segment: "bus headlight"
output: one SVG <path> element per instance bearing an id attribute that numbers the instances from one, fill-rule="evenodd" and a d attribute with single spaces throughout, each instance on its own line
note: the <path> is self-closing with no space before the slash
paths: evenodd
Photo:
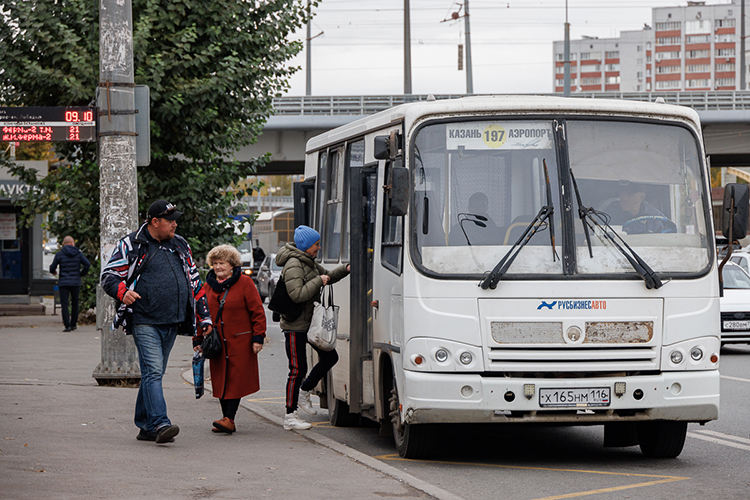
<path id="1" fill-rule="evenodd" d="M 671 362 L 675 364 L 679 364 L 683 361 L 683 356 L 682 352 L 678 350 L 675 350 L 671 352 L 670 357 Z"/>
<path id="2" fill-rule="evenodd" d="M 471 353 L 467 351 L 465 351 L 460 354 L 459 359 L 460 362 L 465 365 L 469 365 L 473 361 L 473 357 Z"/>
<path id="3" fill-rule="evenodd" d="M 448 357 L 448 352 L 444 349 L 440 348 L 442 349 L 438 349 L 435 353 L 435 359 L 439 362 L 443 362 L 447 361 Z"/>
<path id="4" fill-rule="evenodd" d="M 690 352 L 690 356 L 694 361 L 698 361 L 702 359 L 703 357 L 703 351 L 698 347 L 694 347 Z"/>

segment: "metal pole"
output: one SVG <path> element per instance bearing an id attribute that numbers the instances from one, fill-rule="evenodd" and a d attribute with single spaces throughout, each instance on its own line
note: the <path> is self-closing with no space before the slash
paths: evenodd
<path id="1" fill-rule="evenodd" d="M 470 31 L 469 8 L 469 0 L 465 0 L 464 5 L 465 32 L 466 58 L 466 84 L 467 94 L 473 94 L 473 80 L 472 67 L 471 50 Z"/>
<path id="2" fill-rule="evenodd" d="M 404 95 L 412 95 L 411 68 L 410 30 L 410 11 L 409 0 L 404 0 Z"/>
<path id="3" fill-rule="evenodd" d="M 564 86 L 563 93 L 564 97 L 570 97 L 570 87 L 571 83 L 570 78 L 570 26 L 568 19 L 567 0 L 566 1 L 566 18 L 565 27 L 564 50 Z"/>
<path id="4" fill-rule="evenodd" d="M 311 18 L 309 18 L 307 23 L 306 48 L 306 95 L 311 95 L 311 28 Z M 308 12 L 309 17 L 311 12 L 310 7 L 310 1 L 308 0 L 307 8 Z"/>
<path id="5" fill-rule="evenodd" d="M 98 161 L 100 172 L 100 249 L 101 266 L 105 266 L 118 240 L 138 227 L 137 206 L 137 187 L 135 115 L 135 95 L 132 26 L 132 0 L 100 0 L 100 78 L 97 98 L 100 132 Z M 102 360 L 91 375 L 101 384 L 116 380 L 141 378 L 133 339 L 120 330 L 112 331 L 110 326 L 115 312 L 113 299 L 105 294 L 99 285 L 97 291 L 97 327 L 102 330 L 101 352 Z"/>
<path id="6" fill-rule="evenodd" d="M 745 46 L 745 0 L 741 0 L 741 26 L 740 49 L 740 90 L 746 90 L 746 75 Z"/>

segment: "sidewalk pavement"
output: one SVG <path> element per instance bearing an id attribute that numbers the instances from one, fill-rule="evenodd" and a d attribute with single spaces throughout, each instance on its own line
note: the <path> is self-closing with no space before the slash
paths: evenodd
<path id="1" fill-rule="evenodd" d="M 98 386 L 91 374 L 101 360 L 100 332 L 93 326 L 80 326 L 75 332 L 63 333 L 60 316 L 0 317 L 0 322 L 0 499 L 110 499 L 135 498 L 164 499 L 204 498 L 337 499 L 363 498 L 394 499 L 429 498 L 445 493 L 385 465 L 309 430 L 302 433 L 284 431 L 278 418 L 241 407 L 237 417 L 237 433 L 230 435 L 212 433 L 210 424 L 221 416 L 217 400 L 208 393 L 196 401 L 190 378 L 192 349 L 189 337 L 177 337 L 163 384 L 171 421 L 181 427 L 175 442 L 164 445 L 135 440 L 138 430 L 132 422 L 137 389 Z"/>

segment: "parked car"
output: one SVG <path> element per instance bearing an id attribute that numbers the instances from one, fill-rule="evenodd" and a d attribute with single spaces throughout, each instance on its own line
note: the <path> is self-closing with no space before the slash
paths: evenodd
<path id="1" fill-rule="evenodd" d="M 739 266 L 728 261 L 724 266 L 722 274 L 723 280 L 723 295 L 720 299 L 721 323 L 721 344 L 734 343 L 750 343 L 750 275 Z"/>
<path id="2" fill-rule="evenodd" d="M 56 238 L 50 238 L 43 246 L 44 253 L 47 254 L 56 253 L 59 249 L 59 247 L 58 242 Z"/>
<path id="3" fill-rule="evenodd" d="M 750 254 L 744 251 L 738 252 L 733 252 L 730 261 L 738 265 L 743 268 L 743 270 L 750 274 Z"/>
<path id="4" fill-rule="evenodd" d="M 272 296 L 278 281 L 281 275 L 282 267 L 277 265 L 275 261 L 275 254 L 268 254 L 260 266 L 257 274 L 258 288 L 261 299 Z"/>

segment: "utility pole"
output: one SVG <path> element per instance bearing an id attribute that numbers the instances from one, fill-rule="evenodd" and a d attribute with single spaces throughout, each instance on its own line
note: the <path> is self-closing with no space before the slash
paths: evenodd
<path id="1" fill-rule="evenodd" d="M 98 158 L 100 173 L 100 256 L 102 268 L 105 266 L 118 240 L 138 228 L 135 111 L 135 96 L 132 23 L 132 0 L 100 0 L 100 77 L 97 95 L 97 106 L 100 114 L 99 151 Z M 116 380 L 141 378 L 133 340 L 119 329 L 112 332 L 111 325 L 115 312 L 115 302 L 97 286 L 97 327 L 102 330 L 101 341 L 101 362 L 94 371 L 93 376 L 100 385 Z"/>
<path id="2" fill-rule="evenodd" d="M 740 49 L 740 90 L 746 90 L 746 65 L 745 56 L 746 58 L 745 49 L 745 0 L 741 0 L 741 26 Z"/>
<path id="3" fill-rule="evenodd" d="M 411 68 L 410 30 L 410 11 L 409 0 L 404 0 L 404 95 L 412 95 Z"/>
<path id="4" fill-rule="evenodd" d="M 307 6 L 307 10 L 308 18 L 306 29 L 306 95 L 309 96 L 311 95 L 311 58 L 311 24 L 312 24 L 310 0 L 308 0 Z"/>
<path id="5" fill-rule="evenodd" d="M 570 25 L 568 21 L 568 2 L 566 0 L 565 15 L 564 44 L 564 80 L 563 97 L 570 97 L 570 87 L 571 83 L 570 78 Z"/>
<path id="6" fill-rule="evenodd" d="M 469 8 L 469 0 L 464 0 L 464 7 L 465 30 L 466 62 L 466 84 L 467 94 L 473 94 L 473 80 L 472 67 L 471 50 L 470 31 Z"/>

